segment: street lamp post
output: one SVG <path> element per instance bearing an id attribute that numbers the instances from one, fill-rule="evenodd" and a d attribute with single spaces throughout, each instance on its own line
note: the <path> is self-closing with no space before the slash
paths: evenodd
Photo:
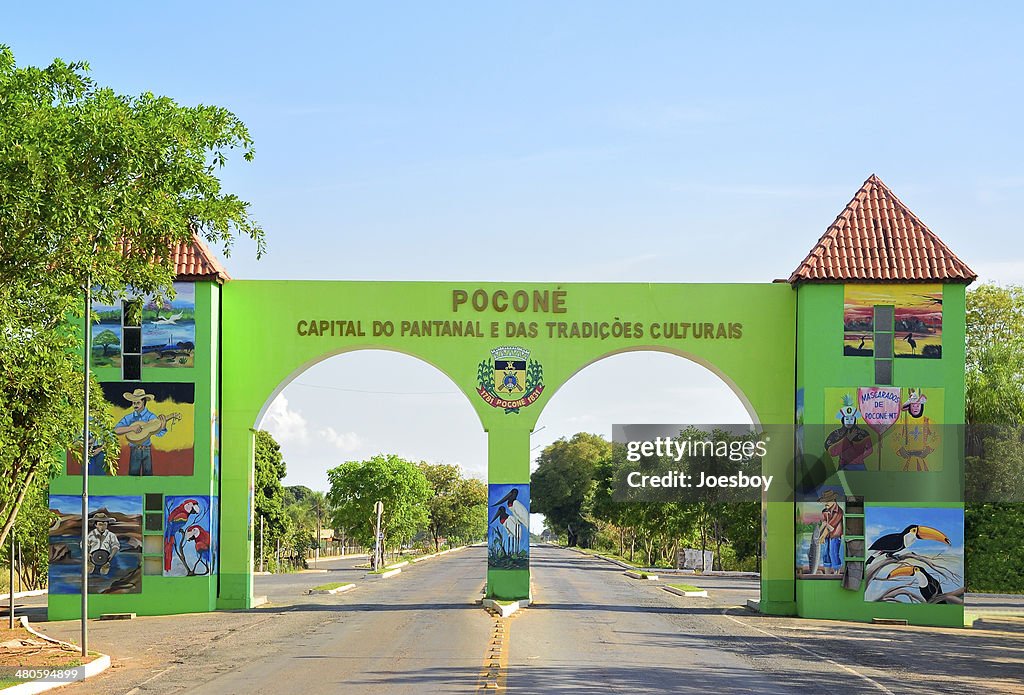
<path id="1" fill-rule="evenodd" d="M 89 561 L 88 544 L 88 473 L 90 429 L 90 382 L 91 360 L 91 277 L 87 277 L 85 290 L 84 323 L 83 339 L 84 351 L 84 373 L 83 444 L 81 464 L 82 484 L 81 533 L 81 550 L 82 554 L 81 575 L 81 652 L 84 657 L 88 655 L 88 629 L 87 625 L 88 607 L 88 565 Z"/>

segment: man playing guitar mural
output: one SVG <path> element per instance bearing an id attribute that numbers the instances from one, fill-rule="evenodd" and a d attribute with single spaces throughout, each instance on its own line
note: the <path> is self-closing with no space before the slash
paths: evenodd
<path id="1" fill-rule="evenodd" d="M 130 393 L 126 392 L 122 395 L 132 406 L 132 411 L 123 417 L 113 429 L 116 434 L 125 436 L 128 442 L 130 451 L 129 466 L 129 474 L 151 476 L 152 472 L 151 437 L 156 436 L 160 437 L 167 433 L 169 426 L 175 421 L 181 419 L 181 413 L 173 413 L 169 415 L 156 415 L 148 409 L 148 401 L 155 399 L 154 395 L 146 393 L 144 389 L 139 388 Z"/>

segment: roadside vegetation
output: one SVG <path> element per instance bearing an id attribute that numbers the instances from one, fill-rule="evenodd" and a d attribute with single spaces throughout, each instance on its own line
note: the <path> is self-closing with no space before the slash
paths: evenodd
<path id="1" fill-rule="evenodd" d="M 757 571 L 760 565 L 760 506 L 758 502 L 724 501 L 714 489 L 693 503 L 623 500 L 615 494 L 617 489 L 621 491 L 622 473 L 627 470 L 625 451 L 596 434 L 578 433 L 570 439 L 556 441 L 543 450 L 531 480 L 532 511 L 544 514 L 548 525 L 560 542 L 585 549 L 593 549 L 638 566 L 671 568 L 676 566 L 678 553 L 685 548 L 714 551 L 713 569 Z M 706 462 L 685 460 L 673 467 L 683 468 Z"/>
<path id="2" fill-rule="evenodd" d="M 256 435 L 255 566 L 260 564 L 261 518 L 263 539 L 263 566 L 269 572 L 285 572 L 308 568 L 315 555 L 318 537 L 331 536 L 332 541 L 321 540 L 321 553 L 346 549 L 350 552 L 364 552 L 373 547 L 376 518 L 374 506 L 378 500 L 384 503 L 381 525 L 385 554 L 393 564 L 402 553 L 428 553 L 486 539 L 486 484 L 479 480 L 465 477 L 459 467 L 443 464 L 414 463 L 393 455 L 379 455 L 365 461 L 349 461 L 327 472 L 331 487 L 327 492 L 315 491 L 303 486 L 284 487 L 282 481 L 288 471 L 279 446 L 269 432 L 258 431 Z"/>

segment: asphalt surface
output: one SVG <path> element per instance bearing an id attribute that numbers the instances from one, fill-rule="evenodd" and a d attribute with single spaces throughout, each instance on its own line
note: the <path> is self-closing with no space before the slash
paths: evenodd
<path id="1" fill-rule="evenodd" d="M 257 593 L 267 593 L 272 603 L 261 609 L 187 616 L 146 617 L 124 622 L 91 622 L 92 647 L 113 655 L 114 667 L 98 678 L 60 690 L 67 693 L 156 694 L 367 693 L 473 693 L 489 681 L 515 693 L 792 693 L 847 693 L 1024 692 L 1024 623 L 1008 619 L 985 620 L 984 629 L 964 630 L 880 626 L 759 616 L 738 607 L 756 594 L 756 581 L 728 577 L 672 578 L 709 589 L 711 599 L 688 599 L 667 593 L 659 583 L 628 579 L 616 565 L 568 550 L 541 546 L 531 549 L 535 604 L 506 620 L 495 620 L 477 605 L 484 579 L 485 548 L 475 548 L 419 563 L 391 580 L 370 579 L 350 559 L 323 563 L 328 572 L 256 578 Z M 337 596 L 306 596 L 303 589 L 332 581 L 355 581 L 357 589 Z M 41 625 L 46 633 L 72 640 L 77 637 L 77 621 Z"/>

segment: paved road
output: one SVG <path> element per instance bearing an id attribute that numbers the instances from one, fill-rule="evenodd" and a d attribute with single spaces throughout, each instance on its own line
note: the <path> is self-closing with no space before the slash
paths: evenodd
<path id="1" fill-rule="evenodd" d="M 616 565 L 567 550 L 543 546 L 533 548 L 535 605 L 503 622 L 500 652 L 491 652 L 496 621 L 475 605 L 483 583 L 485 549 L 474 548 L 414 566 L 397 578 L 386 580 L 357 579 L 358 589 L 334 597 L 305 597 L 296 590 L 359 572 L 339 560 L 329 573 L 258 578 L 258 585 L 275 600 L 267 609 L 93 624 L 93 647 L 114 655 L 115 667 L 95 680 L 66 688 L 67 693 L 153 694 L 368 693 L 472 693 L 487 679 L 515 693 L 665 693 L 669 692 L 846 693 L 1024 692 L 1024 624 L 989 620 L 983 630 L 901 628 L 756 616 L 740 608 L 753 587 L 748 580 L 704 577 L 697 581 L 711 591 L 712 599 L 687 599 L 666 593 L 657 583 L 627 579 Z M 77 634 L 77 622 L 48 623 L 46 632 L 73 639 Z"/>
<path id="2" fill-rule="evenodd" d="M 365 572 L 345 568 L 352 560 L 339 561 L 329 574 L 305 574 L 282 577 L 257 577 L 257 588 L 276 601 L 263 609 L 188 616 L 145 617 L 118 623 L 92 622 L 92 647 L 113 655 L 118 666 L 95 679 L 63 689 L 65 693 L 148 694 L 194 693 L 199 694 L 327 693 L 380 694 L 466 693 L 474 691 L 481 670 L 491 619 L 475 602 L 481 597 L 486 564 L 486 549 L 474 548 L 413 565 L 397 577 L 385 580 L 364 578 Z M 294 590 L 332 581 L 351 581 L 354 577 L 358 588 L 335 596 L 305 596 Z M 44 629 L 53 636 L 75 640 L 78 622 L 47 623 Z"/>
<path id="3" fill-rule="evenodd" d="M 711 592 L 711 599 L 688 599 L 667 593 L 656 583 L 627 579 L 617 565 L 569 551 L 542 546 L 531 550 L 537 604 L 510 620 L 510 652 L 505 684 L 511 693 L 637 693 L 648 692 L 809 693 L 868 692 L 921 693 L 997 690 L 1024 692 L 1023 634 L 1018 632 L 897 628 L 834 622 L 768 618 L 736 608 L 749 593 L 744 580 L 721 578 L 679 578 L 680 582 L 697 583 Z"/>
<path id="4" fill-rule="evenodd" d="M 366 555 L 357 555 L 338 559 L 322 560 L 316 563 L 316 568 L 310 560 L 310 571 L 280 574 L 254 575 L 254 596 L 267 596 L 269 601 L 277 603 L 291 603 L 308 588 L 333 582 L 356 583 L 364 579 L 367 570 L 356 565 L 367 565 L 368 559 Z"/>

